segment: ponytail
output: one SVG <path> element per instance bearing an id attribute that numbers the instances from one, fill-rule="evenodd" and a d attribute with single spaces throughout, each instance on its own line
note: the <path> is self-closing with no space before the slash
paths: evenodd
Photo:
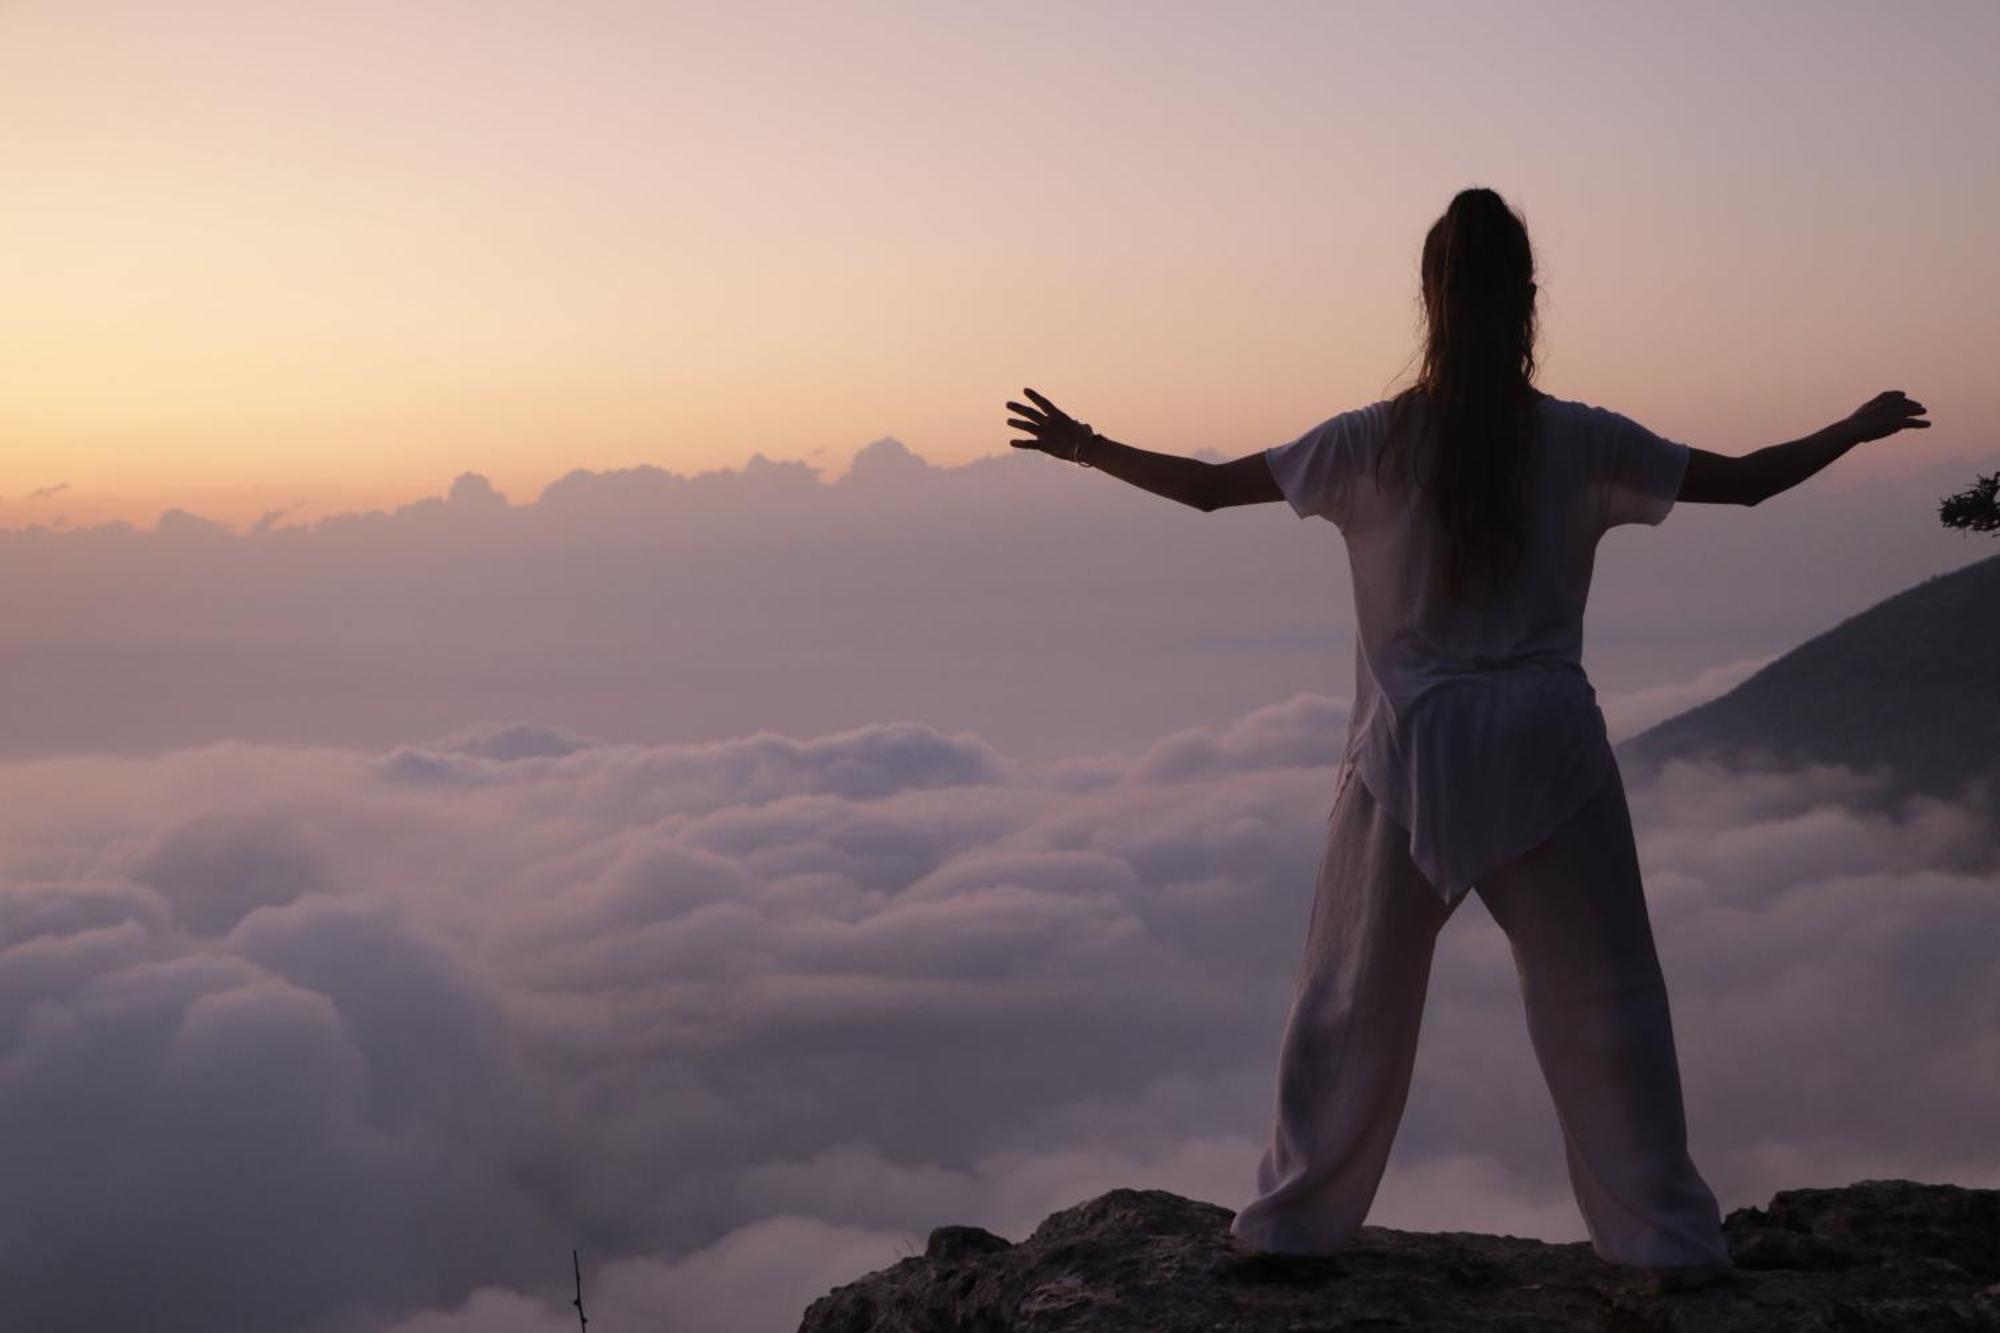
<path id="1" fill-rule="evenodd" d="M 1423 489 L 1443 529 L 1445 589 L 1454 600 L 1464 600 L 1476 576 L 1494 588 L 1511 578 L 1523 557 L 1527 539 L 1529 485 L 1536 460 L 1535 295 L 1532 253 L 1523 221 L 1494 190 L 1476 187 L 1460 192 L 1426 235 L 1421 262 L 1426 333 L 1418 381 L 1393 399 L 1389 437 L 1375 465 L 1397 454 L 1406 478 Z M 1428 457 L 1421 457 L 1409 413 L 1420 400 L 1426 406 Z"/>

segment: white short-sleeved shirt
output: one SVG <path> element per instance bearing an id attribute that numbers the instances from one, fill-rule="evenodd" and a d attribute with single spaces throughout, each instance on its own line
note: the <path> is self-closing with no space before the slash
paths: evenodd
<path id="1" fill-rule="evenodd" d="M 1691 450 L 1614 411 L 1544 395 L 1538 400 L 1540 460 L 1532 483 L 1528 542 L 1514 578 L 1495 593 L 1475 580 L 1465 603 L 1455 603 L 1442 592 L 1442 534 L 1428 501 L 1372 466 L 1389 426 L 1391 403 L 1385 400 L 1335 416 L 1263 454 L 1287 502 L 1301 518 L 1322 517 L 1339 527 L 1349 555 L 1357 622 L 1356 683 L 1346 754 L 1373 795 L 1409 834 L 1412 858 L 1448 904 L 1457 902 L 1484 873 L 1540 842 L 1587 799 L 1615 768 L 1604 720 L 1581 664 L 1582 622 L 1597 541 L 1613 525 L 1661 522 L 1674 504 Z M 1421 399 L 1409 414 L 1409 429 L 1424 429 Z"/>

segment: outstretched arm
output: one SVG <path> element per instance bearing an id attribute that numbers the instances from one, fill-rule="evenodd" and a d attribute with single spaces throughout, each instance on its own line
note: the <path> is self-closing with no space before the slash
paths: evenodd
<path id="1" fill-rule="evenodd" d="M 1010 401 L 1005 406 L 1015 414 L 1007 423 L 1029 432 L 1031 439 L 1009 441 L 1016 448 L 1032 448 L 1095 468 L 1136 487 L 1206 512 L 1225 506 L 1282 499 L 1282 495 L 1260 452 L 1223 464 L 1142 449 L 1109 439 L 1070 417 L 1036 390 L 1023 390 L 1036 406 Z"/>
<path id="2" fill-rule="evenodd" d="M 1741 456 L 1724 455 L 1692 448 L 1678 498 L 1679 502 L 1754 505 L 1803 482 L 1859 443 L 1886 437 L 1907 428 L 1928 428 L 1931 423 L 1920 416 L 1927 410 L 1898 391 L 1885 391 L 1848 417 L 1800 439 L 1765 447 Z"/>

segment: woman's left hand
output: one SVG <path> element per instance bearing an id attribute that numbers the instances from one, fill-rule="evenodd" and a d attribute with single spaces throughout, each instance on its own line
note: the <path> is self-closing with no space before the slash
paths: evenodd
<path id="1" fill-rule="evenodd" d="M 1009 440 L 1010 445 L 1019 448 L 1034 448 L 1066 460 L 1073 457 L 1078 447 L 1095 433 L 1087 424 L 1074 419 L 1032 388 L 1025 388 L 1024 392 L 1037 406 L 1030 406 L 1010 400 L 1005 405 L 1019 416 L 1008 418 L 1008 424 L 1030 432 L 1032 438 L 1025 440 Z"/>

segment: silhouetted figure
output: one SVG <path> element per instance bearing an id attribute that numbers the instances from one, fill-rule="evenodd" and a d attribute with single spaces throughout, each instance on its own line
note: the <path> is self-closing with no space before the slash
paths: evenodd
<path id="1" fill-rule="evenodd" d="M 1420 275 L 1428 328 L 1417 382 L 1392 398 L 1332 416 L 1291 441 L 1221 464 L 1140 450 L 1106 438 L 1030 389 L 1034 406 L 1008 401 L 1018 441 L 1202 510 L 1283 500 L 1301 517 L 1331 520 L 1347 548 L 1358 627 L 1354 703 L 1277 1075 L 1274 1129 L 1257 1171 L 1257 1195 L 1236 1214 L 1231 1229 L 1244 1253 L 1334 1253 L 1362 1224 L 1378 1187 L 1407 1097 L 1436 935 L 1467 892 L 1475 890 L 1510 939 L 1533 1045 L 1559 1116 L 1570 1179 L 1597 1255 L 1654 1271 L 1662 1284 L 1701 1283 L 1730 1269 L 1717 1201 L 1690 1158 L 1667 993 L 1654 945 L 1626 797 L 1594 691 L 1581 666 L 1582 620 L 1597 542 L 1612 526 L 1661 523 L 1676 501 L 1754 505 L 1806 479 L 1856 444 L 1925 425 L 1922 406 L 1891 390 L 1820 432 L 1733 458 L 1660 437 L 1619 412 L 1546 395 L 1533 386 L 1536 294 L 1531 246 L 1521 218 L 1491 189 L 1461 191 L 1425 236 Z"/>

